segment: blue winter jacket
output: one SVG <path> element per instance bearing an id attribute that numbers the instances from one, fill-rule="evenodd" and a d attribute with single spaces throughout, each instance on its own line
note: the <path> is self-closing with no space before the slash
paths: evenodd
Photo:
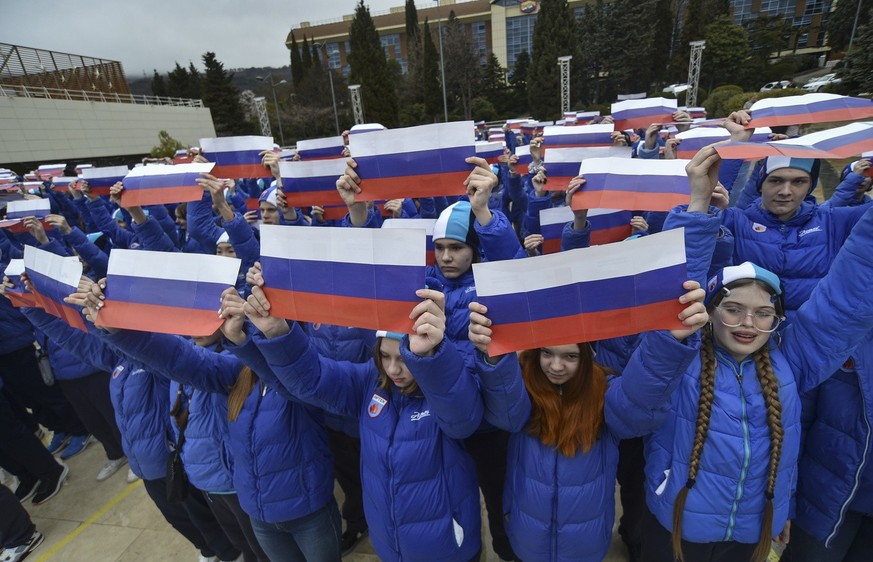
<path id="1" fill-rule="evenodd" d="M 255 341 L 274 371 L 296 396 L 335 413 L 360 418 L 361 466 L 365 513 L 374 550 L 382 561 L 469 561 L 481 549 L 479 497 L 473 463 L 460 442 L 476 430 L 482 420 L 483 408 L 476 380 L 464 366 L 462 357 L 451 343 L 444 339 L 431 357 L 419 357 L 410 352 L 407 338 L 400 344 L 403 357 L 422 392 L 403 396 L 396 388 L 378 389 L 378 373 L 374 363 L 360 364 L 333 361 L 318 355 L 301 328 L 295 324 L 287 335 L 269 340 L 254 336 Z"/>
<path id="2" fill-rule="evenodd" d="M 784 435 L 776 483 L 772 529 L 778 534 L 789 516 L 790 499 L 795 485 L 800 439 L 800 404 L 798 393 L 815 388 L 830 376 L 866 337 L 873 327 L 873 294 L 856 279 L 873 277 L 873 258 L 869 251 L 873 238 L 873 213 L 867 213 L 859 223 L 832 264 L 830 272 L 813 291 L 782 334 L 780 346 L 776 337 L 771 340 L 771 360 L 779 385 Z M 739 362 L 717 348 L 715 395 L 707 439 L 702 452 L 696 483 L 688 495 L 683 523 L 683 539 L 700 543 L 721 541 L 758 542 L 764 507 L 770 440 L 761 388 L 751 358 Z M 673 410 L 669 421 L 648 438 L 646 446 L 647 504 L 662 526 L 671 530 L 673 507 L 677 493 L 685 484 L 688 472 L 688 461 L 694 438 L 699 395 L 700 362 L 697 358 L 685 374 L 673 401 Z"/>
<path id="3" fill-rule="evenodd" d="M 242 507 L 250 517 L 270 523 L 280 523 L 308 515 L 323 507 L 331 500 L 333 492 L 332 460 L 320 415 L 289 400 L 287 394 L 274 385 L 268 386 L 262 375 L 265 371 L 252 361 L 247 361 L 261 378 L 249 394 L 236 421 L 228 423 L 228 444 L 233 460 L 233 484 Z M 194 345 L 182 337 L 129 331 L 121 331 L 108 337 L 113 344 L 146 363 L 165 376 L 207 392 L 227 396 L 245 364 L 236 356 L 216 352 Z"/>

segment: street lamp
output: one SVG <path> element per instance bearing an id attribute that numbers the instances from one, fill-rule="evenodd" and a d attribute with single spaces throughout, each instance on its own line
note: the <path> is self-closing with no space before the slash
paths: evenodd
<path id="1" fill-rule="evenodd" d="M 285 145 L 283 132 L 280 115 L 279 107 L 276 95 L 275 87 L 287 83 L 287 81 L 283 79 L 278 82 L 274 83 L 272 74 L 267 74 L 266 77 L 257 76 L 255 80 L 262 81 L 268 81 L 272 91 L 276 115 L 280 134 L 281 146 Z"/>
<path id="2" fill-rule="evenodd" d="M 326 66 L 329 77 L 333 108 L 335 116 L 335 120 L 336 134 L 340 136 L 340 132 L 338 120 L 338 113 L 335 96 L 334 85 L 332 77 L 332 70 L 330 67 L 330 55 L 340 51 L 334 51 L 328 52 L 327 47 L 327 42 L 317 45 L 324 50 L 326 58 Z"/>
<path id="3" fill-rule="evenodd" d="M 444 67 L 443 48 L 443 44 L 441 28 L 440 3 L 440 0 L 435 0 L 437 4 L 438 31 L 440 55 L 441 82 L 442 88 L 442 93 L 444 105 L 444 121 L 448 123 L 447 102 Z"/>

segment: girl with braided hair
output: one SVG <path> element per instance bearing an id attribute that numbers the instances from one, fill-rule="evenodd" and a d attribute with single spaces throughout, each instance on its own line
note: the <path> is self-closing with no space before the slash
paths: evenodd
<path id="1" fill-rule="evenodd" d="M 784 319 L 781 282 L 775 274 L 749 262 L 723 269 L 706 284 L 710 324 L 703 329 L 700 355 L 689 367 L 672 398 L 670 417 L 646 441 L 646 497 L 650 515 L 644 525 L 642 558 L 647 562 L 700 561 L 762 562 L 768 557 L 773 536 L 787 543 L 800 444 L 800 395 L 824 382 L 866 337 L 873 327 L 873 294 L 858 280 L 873 277 L 873 257 L 868 250 L 873 241 L 873 213 L 867 212 L 859 222 L 833 262 L 830 271 L 777 337 L 770 337 Z M 712 147 L 703 149 L 688 170 L 692 188 L 691 213 L 719 214 L 707 207 L 717 179 L 718 156 Z"/>

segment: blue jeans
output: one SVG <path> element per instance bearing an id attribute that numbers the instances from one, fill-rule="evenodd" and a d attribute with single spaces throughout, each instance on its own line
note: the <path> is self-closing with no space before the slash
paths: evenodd
<path id="1" fill-rule="evenodd" d="M 322 508 L 305 516 L 293 520 L 277 523 L 270 523 L 252 518 L 251 521 L 254 532 L 261 546 L 272 562 L 341 562 L 340 544 L 341 526 L 340 514 L 335 499 L 332 499 Z"/>
<path id="2" fill-rule="evenodd" d="M 790 542 L 782 558 L 783 561 L 798 562 L 858 562 L 870 560 L 871 552 L 873 548 L 873 517 L 852 511 L 847 511 L 843 522 L 836 536 L 832 541 L 831 548 L 825 548 L 824 544 L 820 542 L 797 525 L 792 523 L 790 533 Z"/>

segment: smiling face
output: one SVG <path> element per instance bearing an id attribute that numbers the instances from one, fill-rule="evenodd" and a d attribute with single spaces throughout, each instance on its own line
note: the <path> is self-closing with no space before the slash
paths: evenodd
<path id="1" fill-rule="evenodd" d="M 402 390 L 414 383 L 414 377 L 408 369 L 401 355 L 400 348 L 400 341 L 386 337 L 382 337 L 380 343 L 378 353 L 379 353 L 381 366 L 385 374 L 392 382 L 396 387 Z"/>
<path id="2" fill-rule="evenodd" d="M 784 221 L 792 218 L 811 189 L 811 175 L 803 170 L 792 168 L 781 168 L 771 173 L 764 179 L 761 189 L 762 203 L 763 207 Z"/>
<path id="3" fill-rule="evenodd" d="M 473 249 L 468 245 L 456 240 L 448 238 L 444 238 L 434 241 L 434 249 L 435 261 L 441 272 L 448 279 L 455 279 L 462 276 L 469 270 L 472 265 L 474 257 Z"/>
<path id="4" fill-rule="evenodd" d="M 539 355 L 540 367 L 550 382 L 557 385 L 564 384 L 576 376 L 579 372 L 580 356 L 579 346 L 575 344 L 544 347 L 540 348 Z"/>
<path id="5" fill-rule="evenodd" d="M 776 313 L 776 309 L 771 299 L 771 294 L 757 284 L 749 284 L 730 289 L 730 295 L 725 297 L 718 305 L 713 312 L 713 332 L 716 342 L 739 362 L 755 352 L 768 342 L 770 334 L 761 332 L 755 329 L 753 322 L 753 315 L 757 312 L 763 312 Z M 750 313 L 743 317 L 739 326 L 735 327 L 726 327 L 722 321 L 722 313 L 718 308 L 729 309 L 741 309 Z"/>

